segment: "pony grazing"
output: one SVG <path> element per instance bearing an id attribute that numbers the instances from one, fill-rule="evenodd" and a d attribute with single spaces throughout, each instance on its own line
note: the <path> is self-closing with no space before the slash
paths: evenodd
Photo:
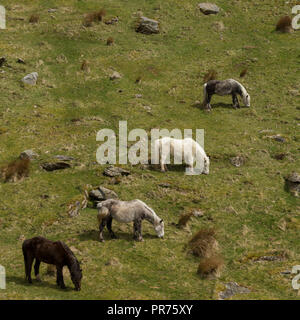
<path id="1" fill-rule="evenodd" d="M 22 247 L 24 259 L 26 279 L 27 279 L 29 283 L 32 283 L 31 274 L 32 265 L 35 258 L 35 263 L 34 268 L 36 279 L 40 282 L 39 271 L 40 263 L 43 262 L 48 264 L 55 265 L 57 270 L 57 278 L 56 282 L 62 289 L 66 288 L 64 283 L 63 274 L 63 267 L 67 266 L 70 272 L 71 277 L 72 281 L 75 286 L 75 290 L 79 291 L 81 288 L 82 271 L 80 267 L 79 263 L 74 254 L 66 244 L 60 241 L 53 242 L 49 240 L 42 237 L 33 237 L 35 238 L 24 240 Z"/>
<path id="2" fill-rule="evenodd" d="M 162 219 L 157 216 L 153 209 L 149 207 L 143 202 L 137 199 L 130 201 L 122 201 L 113 199 L 109 199 L 101 202 L 97 205 L 98 211 L 97 217 L 99 224 L 99 239 L 102 243 L 104 241 L 103 234 L 103 230 L 106 225 L 112 239 L 113 238 L 117 238 L 112 229 L 112 220 L 114 219 L 119 222 L 126 223 L 133 222 L 133 231 L 134 235 L 133 238 L 138 241 L 143 241 L 142 234 L 142 221 L 145 219 L 153 225 L 158 237 L 163 239 L 164 233 L 164 223 Z"/>
<path id="3" fill-rule="evenodd" d="M 250 96 L 247 92 L 243 85 L 237 81 L 233 79 L 222 80 L 224 81 L 215 80 L 211 80 L 204 84 L 203 88 L 204 94 L 204 99 L 203 104 L 206 109 L 211 110 L 211 106 L 210 103 L 212 95 L 215 94 L 222 96 L 227 95 L 232 95 L 233 107 L 236 108 L 240 108 L 239 101 L 237 95 L 241 96 L 246 107 L 250 107 Z"/>
<path id="4" fill-rule="evenodd" d="M 174 156 L 174 164 L 180 164 L 184 161 L 187 165 L 189 170 L 186 171 L 187 173 L 194 174 L 194 169 L 196 169 L 198 174 L 209 174 L 209 168 L 210 162 L 209 158 L 206 154 L 202 147 L 195 141 L 191 138 L 179 139 L 169 137 L 165 137 L 155 140 L 154 146 L 156 155 L 159 155 L 159 158 L 162 172 L 167 171 L 166 163 L 170 163 L 170 155 Z M 195 161 L 196 163 L 195 168 L 194 165 Z"/>

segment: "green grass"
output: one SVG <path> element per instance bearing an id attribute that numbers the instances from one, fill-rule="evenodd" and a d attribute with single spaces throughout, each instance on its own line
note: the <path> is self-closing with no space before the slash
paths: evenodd
<path id="1" fill-rule="evenodd" d="M 217 16 L 205 16 L 196 8 L 199 1 L 159 0 L 101 1 L 108 17 L 119 16 L 119 23 L 115 25 L 95 24 L 90 28 L 82 28 L 84 14 L 99 8 L 99 2 L 82 0 L 46 1 L 29 1 L 1 0 L 7 11 L 7 29 L 0 32 L 0 56 L 5 56 L 12 68 L 2 66 L 0 94 L 0 154 L 1 164 L 16 158 L 23 150 L 32 149 L 41 156 L 32 163 L 30 176 L 21 182 L 0 184 L 0 263 L 7 268 L 7 290 L 0 290 L 0 299 L 217 299 L 226 282 L 235 281 L 251 290 L 250 294 L 235 295 L 232 299 L 300 299 L 291 285 L 292 276 L 284 276 L 279 273 L 300 263 L 299 233 L 299 201 L 284 190 L 284 175 L 299 168 L 299 98 L 289 93 L 291 89 L 299 90 L 299 32 L 281 35 L 273 31 L 280 16 L 291 14 L 291 9 L 298 1 L 229 0 L 214 1 L 223 9 Z M 119 120 L 128 120 L 128 129 L 142 128 L 148 131 L 152 128 L 205 129 L 205 149 L 211 158 L 210 175 L 186 176 L 179 169 L 164 173 L 128 166 L 132 173 L 118 185 L 109 185 L 110 179 L 102 175 L 103 167 L 96 163 L 96 132 L 103 128 L 118 129 Z M 165 240 L 157 239 L 151 225 L 143 223 L 144 243 L 135 243 L 132 239 L 132 225 L 112 224 L 120 240 L 107 240 L 104 244 L 97 241 L 96 210 L 84 209 L 79 216 L 72 219 L 67 216 L 66 204 L 87 185 L 111 187 L 124 201 L 138 198 L 150 205 L 165 222 Z M 82 292 L 75 292 L 68 273 L 65 278 L 68 288 L 65 292 L 56 287 L 55 278 L 44 275 L 46 266 L 42 265 L 42 283 L 27 284 L 24 279 L 24 270 L 20 239 L 22 235 L 28 238 L 41 235 L 53 240 L 62 240 L 76 249 L 83 266 Z M 216 69 L 220 79 L 237 78 L 245 66 L 249 70 L 242 82 L 251 95 L 251 109 L 232 110 L 230 97 L 213 97 L 211 114 L 191 106 L 197 100 L 202 101 L 202 78 L 209 69 Z M 185 246 L 193 233 L 204 227 L 215 228 L 225 264 L 220 279 L 202 280 L 196 273 L 199 260 L 186 253 Z M 44 172 L 39 165 L 59 153 L 76 157 L 74 168 L 53 172 Z M 134 27 L 139 9 L 146 16 L 159 20 L 162 32 L 156 35 L 143 35 L 135 32 Z M 181 213 L 192 208 L 204 210 L 204 218 L 192 218 L 186 231 L 174 227 Z M 267 255 L 275 251 L 288 252 L 288 259 L 272 262 L 255 262 L 247 257 L 253 255 Z M 29 88 L 20 85 L 21 78 L 34 70 L 39 73 L 38 85 Z M 247 156 L 247 162 L 240 168 L 233 167 L 228 159 L 236 155 Z M 79 70 L 83 59 L 89 60 L 91 71 L 89 75 Z M 40 22 L 34 25 L 27 22 L 32 13 L 40 13 Z M 287 139 L 282 144 L 264 136 L 280 134 Z M 220 33 L 214 30 L 213 23 L 222 20 L 226 29 Z M 122 80 L 110 81 L 109 76 L 115 70 L 123 75 Z M 278 162 L 273 156 L 284 151 L 290 156 Z M 118 258 L 120 265 L 105 265 L 113 258 Z M 114 46 L 106 46 L 107 37 L 114 37 Z M 278 226 L 284 219 L 288 224 L 283 232 Z M 163 182 L 171 183 L 171 188 L 165 189 L 158 185 Z M 16 58 L 24 58 L 26 65 L 16 63 Z M 69 120 L 75 118 L 86 120 L 77 124 Z M 48 8 L 58 8 L 56 13 L 48 14 Z M 139 75 L 143 78 L 141 84 L 134 84 Z M 94 115 L 104 121 L 89 121 Z M 142 106 L 151 106 L 150 114 Z M 134 98 L 139 93 L 143 95 L 141 99 Z"/>

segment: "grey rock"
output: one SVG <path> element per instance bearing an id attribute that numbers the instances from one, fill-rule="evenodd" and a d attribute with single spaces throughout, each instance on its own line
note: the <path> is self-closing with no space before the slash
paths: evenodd
<path id="1" fill-rule="evenodd" d="M 118 199 L 118 196 L 114 191 L 101 186 L 97 187 L 99 188 L 94 189 L 89 192 L 89 196 L 90 200 L 94 202 L 94 204 L 98 204 L 96 203 L 102 201 L 109 199 Z"/>
<path id="2" fill-rule="evenodd" d="M 204 213 L 200 210 L 194 210 L 193 213 L 194 216 L 197 217 L 203 217 L 204 215 Z"/>
<path id="3" fill-rule="evenodd" d="M 126 176 L 130 174 L 131 173 L 127 170 L 123 169 L 119 167 L 111 166 L 109 166 L 104 170 L 103 175 L 111 177 L 119 176 L 124 175 Z"/>
<path id="4" fill-rule="evenodd" d="M 52 171 L 64 169 L 72 167 L 70 165 L 70 164 L 63 162 L 57 162 L 53 163 L 45 163 L 41 164 L 41 166 L 44 170 L 48 171 Z"/>
<path id="5" fill-rule="evenodd" d="M 235 167 L 239 167 L 243 165 L 245 162 L 245 158 L 241 156 L 235 156 L 237 157 L 230 158 L 230 160 L 231 164 L 235 166 Z"/>
<path id="6" fill-rule="evenodd" d="M 210 3 L 199 3 L 198 6 L 201 12 L 205 14 L 206 15 L 212 14 L 216 14 L 219 13 L 220 9 L 217 5 Z"/>
<path id="7" fill-rule="evenodd" d="M 248 288 L 240 286 L 235 282 L 230 282 L 226 284 L 225 283 L 226 289 L 226 290 L 219 293 L 219 296 L 221 300 L 226 299 L 236 294 L 246 293 L 250 293 L 251 292 Z"/>
<path id="8" fill-rule="evenodd" d="M 31 160 L 37 158 L 38 156 L 38 154 L 34 152 L 35 151 L 28 149 L 30 150 L 26 150 L 21 153 L 20 156 L 21 159 L 25 159 L 27 158 Z"/>
<path id="9" fill-rule="evenodd" d="M 159 22 L 155 20 L 142 16 L 140 19 L 140 21 L 138 27 L 136 28 L 136 32 L 142 33 L 145 34 L 155 34 L 159 33 Z"/>
<path id="10" fill-rule="evenodd" d="M 262 256 L 256 259 L 253 260 L 256 262 L 266 261 L 270 262 L 275 261 L 280 261 L 284 260 L 284 257 L 282 256 L 275 255 L 271 256 Z"/>
<path id="11" fill-rule="evenodd" d="M 122 79 L 121 78 L 123 77 L 119 74 L 121 73 L 119 73 L 115 71 L 114 71 L 112 75 L 110 76 L 110 80 Z"/>
<path id="12" fill-rule="evenodd" d="M 22 82 L 30 85 L 35 85 L 37 81 L 38 77 L 38 73 L 37 72 L 33 72 L 25 76 L 22 80 Z"/>
<path id="13" fill-rule="evenodd" d="M 61 161 L 70 161 L 74 160 L 74 158 L 69 156 L 59 155 L 57 155 L 53 157 Z"/>

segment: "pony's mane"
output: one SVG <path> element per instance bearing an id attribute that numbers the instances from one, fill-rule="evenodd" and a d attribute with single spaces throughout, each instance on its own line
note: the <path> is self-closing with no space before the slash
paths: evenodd
<path id="1" fill-rule="evenodd" d="M 62 247 L 70 259 L 71 264 L 71 268 L 75 265 L 77 265 L 79 268 L 79 263 L 77 259 L 72 251 L 64 242 L 60 241 L 59 241 Z"/>
<path id="2" fill-rule="evenodd" d="M 229 79 L 232 81 L 233 81 L 238 84 L 241 89 L 242 93 L 243 98 L 244 97 L 248 94 L 246 89 L 245 88 L 241 83 L 234 79 Z"/>
<path id="3" fill-rule="evenodd" d="M 138 199 L 136 200 L 143 205 L 145 209 L 146 209 L 150 212 L 151 212 L 153 219 L 154 222 L 156 220 L 154 219 L 159 219 L 159 218 L 156 213 L 155 213 L 153 209 L 152 209 L 148 206 L 142 201 Z"/>

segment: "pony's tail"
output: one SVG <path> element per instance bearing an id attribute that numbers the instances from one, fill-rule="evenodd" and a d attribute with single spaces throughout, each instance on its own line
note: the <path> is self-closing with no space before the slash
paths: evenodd
<path id="1" fill-rule="evenodd" d="M 203 86 L 203 106 L 206 106 L 207 102 L 207 91 L 206 86 L 207 88 L 207 84 L 206 82 Z"/>
<path id="2" fill-rule="evenodd" d="M 101 205 L 99 206 L 98 204 L 98 211 L 97 218 L 99 225 L 100 225 L 102 221 L 108 217 L 109 213 L 109 212 L 108 208 Z"/>
<path id="3" fill-rule="evenodd" d="M 28 278 L 28 274 L 27 267 L 28 263 L 26 262 L 28 262 L 26 249 L 27 245 L 27 240 L 25 240 L 22 245 L 22 250 L 24 259 L 25 271 L 25 277 L 26 281 Z"/>

